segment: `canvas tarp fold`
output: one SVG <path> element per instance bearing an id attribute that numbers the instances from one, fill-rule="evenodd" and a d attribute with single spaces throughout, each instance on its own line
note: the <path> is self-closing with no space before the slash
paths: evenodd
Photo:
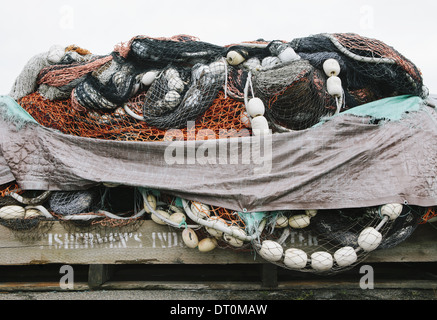
<path id="1" fill-rule="evenodd" d="M 28 119 L 18 127 L 16 118 L 0 117 L 0 185 L 15 180 L 23 190 L 76 190 L 88 188 L 103 182 L 142 187 L 163 191 L 184 198 L 243 212 L 303 209 L 328 209 L 372 206 L 387 203 L 398 202 L 421 206 L 437 206 L 437 140 L 436 111 L 416 97 L 405 97 L 401 100 L 392 103 L 404 103 L 401 117 L 395 120 L 377 119 L 368 114 L 340 114 L 312 128 L 300 131 L 275 134 L 262 137 L 257 136 L 203 141 L 137 142 L 113 141 L 66 135 L 52 129 L 44 127 Z M 4 98 L 1 102 L 11 108 L 17 108 Z"/>

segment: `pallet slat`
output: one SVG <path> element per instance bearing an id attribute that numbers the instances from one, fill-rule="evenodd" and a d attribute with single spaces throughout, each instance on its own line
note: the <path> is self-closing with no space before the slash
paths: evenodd
<path id="1" fill-rule="evenodd" d="M 0 265 L 24 265 L 58 263 L 65 264 L 94 264 L 98 265 L 121 264 L 206 264 L 212 262 L 216 264 L 254 264 L 267 263 L 263 259 L 251 252 L 243 252 L 219 248 L 207 253 L 200 252 L 196 249 L 187 248 L 183 243 L 179 230 L 166 226 L 158 225 L 151 221 L 145 221 L 137 230 L 126 232 L 110 232 L 103 235 L 97 232 L 80 232 L 72 233 L 68 231 L 59 223 L 55 222 L 50 230 L 41 234 L 31 242 L 24 242 L 25 233 L 11 230 L 0 225 Z M 432 262 L 437 261 L 437 230 L 428 225 L 420 225 L 410 238 L 394 248 L 373 251 L 365 260 L 369 262 Z M 310 248 L 312 244 L 303 236 L 301 246 Z"/>

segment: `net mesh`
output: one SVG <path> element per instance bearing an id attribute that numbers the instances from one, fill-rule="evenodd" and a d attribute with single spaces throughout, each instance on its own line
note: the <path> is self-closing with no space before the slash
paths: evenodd
<path id="1" fill-rule="evenodd" d="M 36 92 L 19 99 L 20 105 L 39 123 L 47 127 L 56 129 L 66 134 L 100 139 L 130 141 L 163 141 L 167 131 L 150 125 L 143 121 L 135 119 L 129 115 L 121 108 L 111 113 L 104 113 L 92 110 L 84 112 L 79 112 L 72 107 L 70 99 L 53 101 L 46 99 Z M 230 136 L 237 136 L 250 134 L 247 124 L 241 116 L 246 111 L 243 103 L 224 96 L 223 91 L 219 91 L 210 108 L 196 119 L 194 128 L 181 128 L 184 140 L 188 140 L 190 129 L 198 131 L 208 129 L 215 133 L 217 139 L 221 131 L 226 130 Z M 134 112 L 141 114 L 142 106 L 146 93 L 141 92 L 128 101 L 127 106 Z"/>

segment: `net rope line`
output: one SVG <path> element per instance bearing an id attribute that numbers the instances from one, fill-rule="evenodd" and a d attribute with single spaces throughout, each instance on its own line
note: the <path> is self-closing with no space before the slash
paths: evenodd
<path id="1" fill-rule="evenodd" d="M 381 63 L 392 64 L 396 64 L 396 62 L 393 58 L 389 58 L 367 57 L 361 56 L 350 51 L 341 44 L 335 36 L 331 34 L 325 33 L 324 36 L 331 40 L 332 43 L 336 46 L 338 50 L 344 54 L 352 59 L 363 62 L 370 63 Z"/>

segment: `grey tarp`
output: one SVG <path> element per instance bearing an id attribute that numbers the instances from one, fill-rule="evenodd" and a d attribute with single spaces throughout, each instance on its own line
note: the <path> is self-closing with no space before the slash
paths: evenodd
<path id="1" fill-rule="evenodd" d="M 13 177 L 24 190 L 76 190 L 90 187 L 102 182 L 108 182 L 161 190 L 188 199 L 240 211 L 266 211 L 288 209 L 320 209 L 374 206 L 385 203 L 398 202 L 421 206 L 437 206 L 437 168 L 436 164 L 437 144 L 436 110 L 424 104 L 418 111 L 408 112 L 400 121 L 391 121 L 375 124 L 367 117 L 345 114 L 335 117 L 324 123 L 306 130 L 276 134 L 264 137 L 246 137 L 205 141 L 169 142 L 125 142 L 101 140 L 67 135 L 31 122 L 17 130 L 6 118 L 0 121 L 0 183 L 7 183 Z"/>

